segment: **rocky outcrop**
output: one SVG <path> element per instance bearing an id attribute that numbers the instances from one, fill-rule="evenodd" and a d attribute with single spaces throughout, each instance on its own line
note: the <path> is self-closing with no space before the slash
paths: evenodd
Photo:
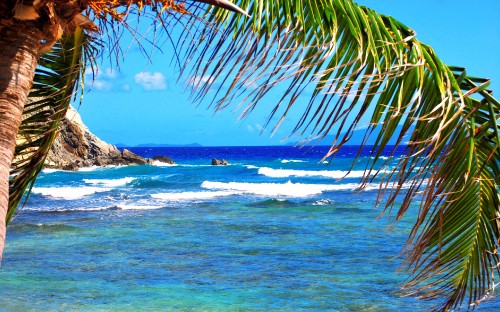
<path id="1" fill-rule="evenodd" d="M 52 168 L 70 170 L 76 170 L 82 167 L 120 165 L 137 165 L 149 163 L 146 159 L 139 156 L 125 149 L 122 153 L 116 147 L 101 140 L 90 132 L 88 128 L 83 123 L 80 116 L 71 106 L 60 126 L 60 132 L 53 145 L 45 162 L 45 167 Z"/>
<path id="2" fill-rule="evenodd" d="M 217 158 L 213 158 L 212 161 L 212 163 L 210 164 L 215 165 L 228 165 L 228 163 L 225 159 L 219 160 Z"/>

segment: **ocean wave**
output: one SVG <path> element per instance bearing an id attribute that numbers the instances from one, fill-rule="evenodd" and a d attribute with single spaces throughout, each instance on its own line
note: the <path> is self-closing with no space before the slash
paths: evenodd
<path id="1" fill-rule="evenodd" d="M 238 192 L 232 191 L 221 191 L 205 192 L 179 192 L 163 193 L 151 194 L 151 197 L 156 199 L 174 201 L 179 201 L 200 200 L 211 199 L 219 197 L 225 197 L 238 194 Z"/>
<path id="2" fill-rule="evenodd" d="M 247 204 L 247 206 L 251 207 L 264 208 L 284 208 L 295 207 L 299 205 L 298 203 L 284 199 L 276 198 L 278 199 L 268 199 L 263 201 L 255 202 Z"/>
<path id="3" fill-rule="evenodd" d="M 252 165 L 246 165 L 245 167 L 248 169 L 259 169 L 259 167 Z"/>
<path id="4" fill-rule="evenodd" d="M 315 201 L 311 204 L 314 206 L 328 206 L 333 204 L 333 202 L 331 200 L 327 199 L 320 199 Z"/>
<path id="5" fill-rule="evenodd" d="M 390 158 L 387 156 L 379 156 L 378 159 L 383 160 L 387 160 Z M 372 160 L 376 158 L 372 156 L 369 158 L 372 159 Z M 393 158 L 397 159 L 396 157 Z"/>
<path id="6" fill-rule="evenodd" d="M 44 170 L 43 168 L 41 172 L 45 174 L 48 174 L 58 172 L 63 172 L 66 170 L 58 169 L 45 168 Z"/>
<path id="7" fill-rule="evenodd" d="M 281 163 L 304 163 L 308 161 L 300 160 L 293 159 L 287 160 L 289 159 L 285 159 L 281 160 Z"/>
<path id="8" fill-rule="evenodd" d="M 90 172 L 94 171 L 101 170 L 104 168 L 109 168 L 114 166 L 103 167 L 99 166 L 92 166 L 90 167 L 82 167 L 77 170 L 80 172 Z"/>
<path id="9" fill-rule="evenodd" d="M 363 177 L 364 171 L 362 170 L 345 171 L 337 170 L 327 170 L 317 171 L 303 170 L 281 169 L 276 169 L 265 167 L 261 167 L 263 168 L 259 168 L 258 173 L 265 176 L 275 178 L 301 177 L 323 177 L 336 179 L 345 178 L 343 177 L 352 178 L 359 178 Z"/>
<path id="10" fill-rule="evenodd" d="M 27 207 L 23 208 L 23 210 L 36 212 L 55 212 L 53 213 L 60 212 L 72 212 L 93 211 L 100 211 L 117 209 L 117 207 L 113 206 L 107 206 L 105 207 L 77 207 L 73 208 L 61 207 Z"/>
<path id="11" fill-rule="evenodd" d="M 49 208 L 47 207 L 39 208 L 30 207 L 24 208 L 28 211 L 43 212 L 70 212 L 95 211 L 118 210 L 152 210 L 161 209 L 165 207 L 164 205 L 150 205 L 128 204 L 116 204 L 112 206 L 94 207 L 77 207 L 73 208 L 61 207 L 53 207 Z"/>
<path id="12" fill-rule="evenodd" d="M 180 167 L 216 167 L 216 166 L 209 164 L 176 164 Z"/>
<path id="13" fill-rule="evenodd" d="M 34 187 L 32 191 L 34 194 L 38 194 L 58 199 L 63 199 L 70 200 L 79 199 L 84 197 L 90 195 L 100 192 L 105 192 L 111 190 L 110 188 L 79 186 L 81 187 Z"/>
<path id="14" fill-rule="evenodd" d="M 159 161 L 153 161 L 152 165 L 154 166 L 161 167 L 171 167 L 178 166 L 178 164 L 172 164 Z"/>
<path id="15" fill-rule="evenodd" d="M 114 187 L 123 186 L 135 180 L 135 178 L 129 177 L 124 177 L 126 178 L 116 179 L 83 179 L 84 182 L 88 184 L 95 185 L 101 185 L 107 187 Z"/>
<path id="16" fill-rule="evenodd" d="M 161 179 L 157 176 L 140 178 L 136 179 L 132 182 L 131 182 L 129 186 L 138 189 L 165 188 L 163 189 L 172 187 L 172 183 L 166 179 L 177 176 L 177 174 L 168 174 L 170 175 L 165 175 L 161 177 Z"/>
<path id="17" fill-rule="evenodd" d="M 329 191 L 375 191 L 379 190 L 381 186 L 380 183 L 369 183 L 361 187 L 361 185 L 357 183 L 329 184 L 313 184 L 293 183 L 289 181 L 285 183 L 257 183 L 235 182 L 218 182 L 204 181 L 201 185 L 202 188 L 237 194 L 245 194 L 265 196 L 294 198 L 307 197 Z M 397 182 L 382 186 L 390 189 L 398 188 Z M 402 185 L 402 189 L 408 189 L 411 185 L 411 183 L 406 183 Z M 327 203 L 324 201 L 318 201 L 317 205 L 331 204 L 331 202 Z"/>
<path id="18" fill-rule="evenodd" d="M 166 206 L 160 205 L 143 205 L 125 204 L 117 204 L 119 205 L 115 205 L 114 208 L 122 210 L 155 210 L 164 208 Z"/>
<path id="19" fill-rule="evenodd" d="M 227 192 L 232 192 L 240 194 L 248 194 L 277 197 L 277 196 L 298 198 L 299 197 L 306 197 L 319 194 L 325 191 L 346 190 L 353 190 L 357 188 L 359 184 L 351 183 L 334 185 L 293 183 L 289 181 L 285 183 L 256 183 L 234 182 L 218 182 L 204 181 L 201 185 L 202 188 Z"/>
<path id="20" fill-rule="evenodd" d="M 362 190 L 365 191 L 372 191 L 386 188 L 387 189 L 394 189 L 398 188 L 399 184 L 397 182 L 393 182 L 391 183 L 383 183 L 382 185 L 379 183 L 369 183 L 364 186 Z M 408 189 L 412 186 L 412 182 L 407 182 L 401 185 L 401 189 Z M 427 180 L 426 179 L 422 184 L 423 187 L 427 184 Z"/>

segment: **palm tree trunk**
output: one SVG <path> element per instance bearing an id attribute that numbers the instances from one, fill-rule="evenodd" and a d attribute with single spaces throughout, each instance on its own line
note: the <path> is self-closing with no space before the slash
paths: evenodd
<path id="1" fill-rule="evenodd" d="M 40 44 L 41 32 L 38 27 L 29 22 L 15 22 L 14 25 L 6 26 L 0 29 L 0 263 L 2 258 L 3 252 L 5 246 L 6 230 L 6 217 L 8 209 L 9 199 L 9 173 L 14 153 L 16 142 L 16 138 L 22 118 L 23 109 L 33 82 L 34 74 L 38 59 L 38 48 Z"/>

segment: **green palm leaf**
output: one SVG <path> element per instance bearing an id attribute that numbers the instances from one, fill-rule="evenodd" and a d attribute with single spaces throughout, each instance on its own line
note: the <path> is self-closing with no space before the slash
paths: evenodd
<path id="1" fill-rule="evenodd" d="M 417 40 L 413 31 L 393 18 L 379 14 L 348 0 L 297 1 L 293 0 L 273 1 L 238 0 L 234 3 L 247 10 L 252 18 L 211 9 L 205 13 L 210 27 L 200 27 L 197 50 L 183 40 L 177 44 L 192 65 L 189 75 L 196 90 L 195 99 L 200 100 L 209 96 L 215 109 L 221 109 L 232 103 L 243 105 L 242 117 L 252 111 L 258 103 L 271 103 L 268 124 L 276 129 L 292 110 L 304 111 L 292 134 L 299 135 L 311 133 L 313 138 L 323 138 L 328 134 L 336 134 L 327 157 L 334 157 L 339 148 L 348 141 L 357 127 L 365 120 L 370 120 L 365 139 L 379 129 L 372 161 L 368 165 L 363 183 L 371 182 L 377 173 L 384 178 L 380 200 L 386 200 L 386 208 L 391 209 L 399 195 L 403 197 L 396 218 L 400 219 L 414 200 L 420 199 L 418 218 L 407 242 L 407 264 L 412 270 L 412 276 L 407 285 L 409 292 L 429 299 L 444 298 L 441 308 L 446 309 L 477 303 L 489 295 L 494 287 L 494 275 L 500 273 L 500 261 L 497 249 L 500 237 L 499 204 L 500 161 L 498 127 L 500 106 L 487 89 L 488 81 L 467 76 L 465 69 L 446 66 L 431 48 Z M 393 135 L 400 146 L 408 135 L 411 141 L 406 145 L 406 156 L 391 173 L 376 171 L 377 165 L 385 161 L 379 157 Z M 267 96 L 271 90 L 286 86 L 279 100 Z"/>
<path id="2" fill-rule="evenodd" d="M 54 47 L 50 53 L 44 54 L 41 58 L 40 64 L 36 71 L 34 82 L 28 101 L 23 112 L 23 120 L 19 130 L 14 160 L 11 167 L 9 208 L 7 218 L 7 223 L 11 220 L 27 189 L 31 188 L 56 137 L 59 123 L 65 115 L 71 101 L 79 87 L 78 83 L 85 67 L 86 62 L 91 60 L 92 55 L 96 55 L 95 50 L 90 44 L 87 36 L 81 30 L 77 30 L 74 35 L 64 38 Z"/>

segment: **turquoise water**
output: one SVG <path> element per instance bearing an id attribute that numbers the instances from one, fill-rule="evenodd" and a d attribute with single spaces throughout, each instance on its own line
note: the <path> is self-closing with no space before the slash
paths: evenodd
<path id="1" fill-rule="evenodd" d="M 45 171 L 40 177 L 26 206 L 9 228 L 7 247 L 1 272 L 2 294 L 0 298 L 0 310 L 5 311 L 354 311 L 427 311 L 433 304 L 401 295 L 400 287 L 407 276 L 397 271 L 402 259 L 397 257 L 412 224 L 411 214 L 394 228 L 389 217 L 380 217 L 381 210 L 374 207 L 376 190 L 358 192 L 352 191 L 364 159 L 345 180 L 337 181 L 337 175 L 344 175 L 355 151 L 348 150 L 329 167 L 317 162 L 325 150 L 317 150 L 307 154 L 288 147 L 253 148 L 209 148 L 141 149 L 136 152 L 149 157 L 158 154 L 170 156 L 179 164 L 175 166 L 154 165 L 130 167 L 98 168 L 77 172 Z M 212 157 L 227 158 L 230 166 L 216 167 L 208 165 Z M 497 310 L 500 306 L 498 298 L 481 305 L 483 311 Z"/>

